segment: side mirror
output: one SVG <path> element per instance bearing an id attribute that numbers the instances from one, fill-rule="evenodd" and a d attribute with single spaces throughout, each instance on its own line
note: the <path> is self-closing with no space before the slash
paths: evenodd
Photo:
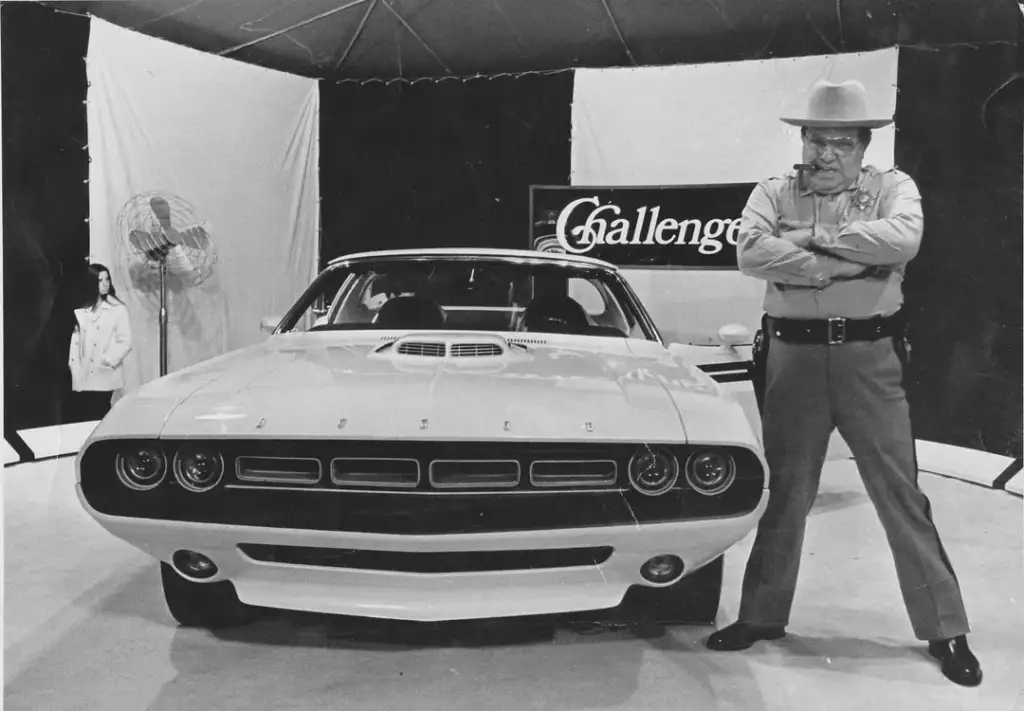
<path id="1" fill-rule="evenodd" d="M 281 321 L 281 317 L 277 316 L 267 316 L 261 319 L 260 326 L 261 330 L 271 335 L 277 328 Z"/>
<path id="2" fill-rule="evenodd" d="M 753 343 L 750 330 L 744 326 L 737 324 L 727 324 L 719 329 L 718 335 L 721 343 L 728 347 Z"/>

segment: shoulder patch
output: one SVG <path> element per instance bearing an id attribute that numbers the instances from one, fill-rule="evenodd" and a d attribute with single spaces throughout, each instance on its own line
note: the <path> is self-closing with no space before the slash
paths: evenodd
<path id="1" fill-rule="evenodd" d="M 894 167 L 886 171 L 879 173 L 879 178 L 883 186 L 887 189 L 910 182 L 916 184 L 912 177 L 907 173 Z"/>
<path id="2" fill-rule="evenodd" d="M 758 182 L 758 188 L 764 192 L 771 200 L 778 200 L 783 195 L 790 191 L 796 183 L 797 179 L 795 172 L 767 177 Z"/>
<path id="3" fill-rule="evenodd" d="M 869 174 L 868 178 L 875 176 L 890 176 L 899 178 L 910 177 L 904 171 L 900 170 L 898 166 L 894 166 L 885 170 L 880 169 L 874 166 L 868 165 L 863 167 L 863 170 Z"/>

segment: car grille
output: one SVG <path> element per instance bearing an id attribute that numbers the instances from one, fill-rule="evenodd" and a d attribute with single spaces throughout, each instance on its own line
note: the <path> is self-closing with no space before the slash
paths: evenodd
<path id="1" fill-rule="evenodd" d="M 464 445 L 447 446 L 443 443 L 390 444 L 340 443 L 336 447 L 349 450 L 352 456 L 312 457 L 258 456 L 240 452 L 237 458 L 237 480 L 228 484 L 235 487 L 260 487 L 264 485 L 319 486 L 354 490 L 479 491 L 508 492 L 530 490 L 614 489 L 629 485 L 623 475 L 633 449 L 627 448 L 610 456 L 588 456 L 593 448 L 586 445 L 551 447 Z M 404 456 L 386 456 L 401 446 Z M 328 477 L 320 477 L 321 469 L 330 473 Z"/>
<path id="2" fill-rule="evenodd" d="M 618 478 L 618 469 L 617 462 L 612 460 L 538 460 L 531 463 L 530 472 L 530 481 L 534 486 L 548 488 L 602 487 L 613 486 Z"/>
<path id="3" fill-rule="evenodd" d="M 428 459 L 423 462 L 414 458 L 359 457 L 339 457 L 330 460 L 330 482 L 341 488 L 460 490 L 489 490 L 516 489 L 524 486 L 541 489 L 614 488 L 619 484 L 619 465 L 613 459 L 550 459 L 527 461 L 524 478 L 524 464 L 517 459 Z M 312 485 L 320 483 L 320 463 L 317 459 L 275 457 L 239 457 L 237 485 L 279 484 Z"/>
<path id="4" fill-rule="evenodd" d="M 629 462 L 642 442 L 409 441 L 365 440 L 244 440 L 221 440 L 217 444 L 226 465 L 223 483 L 210 492 L 197 494 L 180 485 L 171 473 L 154 489 L 142 492 L 128 488 L 114 475 L 116 454 L 127 444 L 119 440 L 96 441 L 83 452 L 80 466 L 82 493 L 91 506 L 104 515 L 301 530 L 340 531 L 395 535 L 447 535 L 630 525 L 740 515 L 754 510 L 764 491 L 764 473 L 756 453 L 744 448 L 727 448 L 736 457 L 737 482 L 720 496 L 704 496 L 683 481 L 664 496 L 650 497 L 634 491 L 627 477 Z M 188 440 L 155 440 L 170 456 Z M 693 448 L 686 445 L 664 445 L 674 449 L 682 462 Z M 313 482 L 317 465 L 323 473 Z"/>
<path id="5" fill-rule="evenodd" d="M 262 457 L 241 456 L 236 461 L 236 474 L 239 481 L 257 483 L 302 484 L 314 484 L 319 482 L 321 477 L 321 464 L 318 459 L 308 458 Z"/>
<path id="6" fill-rule="evenodd" d="M 244 543 L 238 545 L 239 550 L 251 559 L 262 562 L 290 565 L 431 574 L 547 569 L 554 568 L 588 567 L 601 564 L 609 559 L 613 551 L 611 547 L 587 547 L 564 549 L 515 550 L 456 552 L 406 552 L 325 548 Z"/>
<path id="7" fill-rule="evenodd" d="M 419 462 L 414 459 L 369 458 L 335 458 L 331 463 L 331 478 L 334 483 L 343 486 L 383 488 L 414 488 L 419 485 L 421 473 Z"/>
<path id="8" fill-rule="evenodd" d="M 435 460 L 430 463 L 429 476 L 431 485 L 438 489 L 509 488 L 516 487 L 520 481 L 520 466 L 517 460 Z"/>

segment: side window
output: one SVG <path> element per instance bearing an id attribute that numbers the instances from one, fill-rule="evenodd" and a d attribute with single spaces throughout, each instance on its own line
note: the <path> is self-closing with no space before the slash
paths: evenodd
<path id="1" fill-rule="evenodd" d="M 312 289 L 303 294 L 299 305 L 302 310 L 297 316 L 294 323 L 286 332 L 304 332 L 316 329 L 329 328 L 331 311 L 336 308 L 335 302 L 339 293 L 343 280 L 350 278 L 350 274 L 343 272 L 336 272 L 318 280 Z"/>
<path id="2" fill-rule="evenodd" d="M 581 304 L 589 316 L 600 316 L 604 314 L 606 310 L 606 305 L 601 293 L 597 286 L 589 280 L 578 278 L 570 278 L 568 281 L 568 295 L 576 301 Z"/>
<path id="3" fill-rule="evenodd" d="M 318 301 L 315 301 L 307 307 L 290 330 L 290 332 L 305 332 L 318 325 L 322 324 L 325 319 L 321 315 L 321 311 Z"/>
<path id="4" fill-rule="evenodd" d="M 306 332 L 327 325 L 329 319 L 328 312 L 331 305 L 330 299 L 331 295 L 322 292 L 309 304 L 290 331 L 295 332 Z"/>
<path id="5" fill-rule="evenodd" d="M 330 319 L 330 323 L 347 325 L 356 324 L 371 324 L 377 312 L 387 299 L 387 294 L 382 291 L 384 285 L 373 273 L 358 277 L 353 277 L 343 284 L 334 299 L 334 306 Z"/>

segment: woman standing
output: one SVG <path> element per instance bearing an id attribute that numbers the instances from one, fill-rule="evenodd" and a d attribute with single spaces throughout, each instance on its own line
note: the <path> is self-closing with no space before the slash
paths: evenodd
<path id="1" fill-rule="evenodd" d="M 127 307 L 116 295 L 116 290 L 111 282 L 109 270 L 103 264 L 90 264 L 83 306 L 74 311 L 77 322 L 71 340 L 69 358 L 69 367 L 71 371 L 74 408 L 78 421 L 100 421 L 110 409 L 113 391 L 125 387 L 123 362 L 133 347 Z"/>

